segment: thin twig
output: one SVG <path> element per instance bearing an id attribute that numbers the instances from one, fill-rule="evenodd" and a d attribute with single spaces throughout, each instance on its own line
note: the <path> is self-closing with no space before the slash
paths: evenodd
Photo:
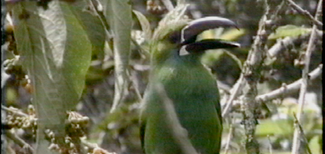
<path id="1" fill-rule="evenodd" d="M 7 137 L 13 141 L 18 145 L 24 149 L 24 153 L 29 154 L 30 154 L 34 153 L 34 149 L 27 143 L 25 141 L 15 134 L 11 133 L 10 131 L 6 131 L 6 137 Z"/>
<path id="2" fill-rule="evenodd" d="M 32 154 L 34 150 L 31 146 L 18 136 L 14 134 L 9 131 L 6 131 L 6 136 L 24 149 L 26 154 Z M 110 153 L 103 149 L 99 147 L 98 146 L 97 144 L 93 144 L 83 139 L 80 139 L 81 141 L 80 145 L 81 143 L 83 146 L 87 146 L 91 151 L 95 149 L 97 150 L 101 150 L 103 153 L 104 154 L 116 154 L 114 153 Z M 30 116 L 26 114 L 15 108 L 8 108 L 2 105 L 1 106 L 2 111 L 11 112 L 11 114 L 16 115 L 23 117 L 27 117 Z M 68 123 L 78 123 L 82 122 L 86 120 L 88 121 L 88 117 L 79 117 L 78 119 L 72 118 L 69 119 Z M 69 112 L 70 114 L 68 115 L 73 116 L 79 116 L 79 114 L 77 113 Z"/>
<path id="3" fill-rule="evenodd" d="M 317 21 L 317 17 L 314 18 L 309 12 L 303 9 L 293 1 L 291 0 L 286 0 L 292 8 L 301 14 L 304 15 L 313 22 L 313 24 L 317 25 L 318 27 L 322 27 L 323 25 L 323 23 L 318 20 Z"/>
<path id="4" fill-rule="evenodd" d="M 114 152 L 109 152 L 106 150 L 98 146 L 97 144 L 91 143 L 85 140 L 81 140 L 81 144 L 84 146 L 88 147 L 89 149 L 89 151 L 94 151 L 91 153 L 96 154 L 94 153 L 98 154 L 96 153 L 101 154 L 117 154 Z"/>
<path id="5" fill-rule="evenodd" d="M 5 107 L 4 105 L 1 105 L 1 110 L 2 110 L 13 113 L 14 115 L 18 115 L 22 117 L 27 117 L 28 115 L 24 113 L 19 110 L 18 109 Z"/>
<path id="6" fill-rule="evenodd" d="M 139 102 L 142 102 L 142 97 L 139 89 L 140 85 L 139 87 L 139 82 L 140 82 L 137 76 L 136 77 L 136 72 L 131 72 L 131 75 L 128 77 L 130 77 L 129 81 L 130 80 L 134 88 L 136 94 L 139 100 Z"/>
<path id="7" fill-rule="evenodd" d="M 265 94 L 259 95 L 254 99 L 258 102 L 264 102 L 269 101 L 275 99 L 280 97 L 278 96 L 282 96 L 282 97 L 292 93 L 298 91 L 301 86 L 302 82 L 303 82 L 302 79 L 300 79 L 288 85 L 285 85 L 279 88 Z M 318 67 L 308 74 L 309 80 L 313 80 L 317 78 L 321 75 L 322 75 L 323 64 L 320 64 Z"/>
<path id="8" fill-rule="evenodd" d="M 227 154 L 230 149 L 230 145 L 232 137 L 233 137 L 233 131 L 234 133 L 233 129 L 234 130 L 233 122 L 234 124 L 234 119 L 232 119 L 232 121 L 230 125 L 229 134 L 228 135 L 226 144 L 225 148 L 225 152 L 223 153 Z"/>
<path id="9" fill-rule="evenodd" d="M 278 57 L 278 55 L 289 48 L 290 46 L 295 45 L 301 44 L 301 43 L 309 40 L 311 32 L 310 33 L 304 34 L 300 36 L 296 37 L 287 37 L 278 42 L 271 47 L 268 51 L 268 55 L 271 59 L 272 58 Z M 317 31 L 317 36 L 318 38 L 322 38 L 323 34 L 324 33 L 320 30 Z"/>
<path id="10" fill-rule="evenodd" d="M 26 154 L 30 154 L 34 153 L 34 149 L 27 143 L 25 141 L 15 134 L 14 134 L 9 131 L 5 131 L 6 137 L 8 137 L 8 139 L 10 139 L 18 145 L 23 148 L 23 149 Z M 21 117 L 27 117 L 30 116 L 26 114 L 17 109 L 13 108 L 8 108 L 3 105 L 1 105 L 1 110 L 8 112 L 11 112 L 11 114 L 20 116 Z"/>
<path id="11" fill-rule="evenodd" d="M 307 149 L 307 152 L 310 154 L 312 154 L 310 147 L 308 145 L 308 141 L 306 137 L 303 129 L 297 118 L 295 113 L 293 114 L 295 126 L 296 124 L 298 126 L 301 133 L 301 135 L 303 138 L 303 142 L 304 142 Z"/>
<path id="12" fill-rule="evenodd" d="M 222 117 L 224 117 L 229 113 L 233 103 L 234 99 L 238 96 L 239 92 L 241 92 L 243 88 L 243 87 L 246 83 L 242 74 L 240 77 L 233 88 L 230 90 L 231 94 L 229 98 L 226 103 L 226 107 L 224 108 L 222 113 Z M 222 103 L 220 104 L 225 104 L 223 103 Z"/>
<path id="13" fill-rule="evenodd" d="M 308 76 L 310 60 L 311 54 L 314 47 L 314 42 L 316 38 L 316 35 L 317 25 L 315 24 L 314 23 L 310 39 L 308 45 L 305 55 L 305 65 L 303 70 L 302 71 L 302 82 L 300 90 L 299 99 L 298 98 L 299 107 L 297 113 L 297 120 L 299 123 L 302 117 L 302 111 L 304 106 L 305 100 L 305 95 L 307 91 L 308 83 Z M 300 145 L 300 137 L 301 133 L 297 124 L 295 124 L 295 128 L 293 140 L 292 154 L 294 154 L 298 153 L 301 146 Z M 320 14 L 319 12 L 321 11 L 322 5 L 322 0 L 319 0 L 315 17 L 316 20 Z"/>
<path id="14" fill-rule="evenodd" d="M 273 154 L 273 149 L 271 140 L 269 135 L 267 135 L 267 138 L 269 142 L 269 153 L 272 154 Z"/>
<path id="15" fill-rule="evenodd" d="M 155 85 L 156 90 L 157 90 L 159 95 L 162 100 L 163 107 L 167 114 L 166 119 L 167 117 L 166 122 L 168 125 L 173 135 L 173 136 L 177 142 L 178 145 L 184 153 L 189 154 L 198 154 L 193 146 L 190 141 L 183 129 L 177 117 L 176 111 L 175 111 L 172 100 L 169 99 L 165 90 L 162 85 L 162 84 L 159 83 Z"/>

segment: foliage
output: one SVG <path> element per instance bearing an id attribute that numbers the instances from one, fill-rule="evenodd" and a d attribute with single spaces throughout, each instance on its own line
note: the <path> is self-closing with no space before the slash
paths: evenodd
<path id="1" fill-rule="evenodd" d="M 3 91 L 2 110 L 7 113 L 0 116 L 7 121 L 2 123 L 6 132 L 7 151 L 28 152 L 32 149 L 38 153 L 107 153 L 111 152 L 122 153 L 142 153 L 137 122 L 141 99 L 147 84 L 150 58 L 148 48 L 152 35 L 152 31 L 168 10 L 164 5 L 163 1 L 153 0 L 146 4 L 139 0 L 126 1 L 114 0 L 109 1 L 99 0 L 72 1 L 68 0 L 56 1 L 41 1 L 41 3 L 34 1 L 6 1 L 7 15 L 1 25 L 6 34 L 6 39 L 2 41 L 2 74 L 1 86 Z M 207 51 L 202 60 L 217 77 L 221 91 L 223 105 L 225 106 L 244 68 L 248 65 L 246 61 L 256 39 L 260 20 L 266 9 L 262 1 L 208 0 L 204 3 L 189 0 L 185 4 L 190 4 L 186 13 L 190 19 L 213 15 L 228 17 L 238 22 L 240 30 L 226 29 L 218 29 L 205 32 L 199 37 L 216 37 L 239 42 L 242 48 L 233 50 Z M 282 5 L 279 1 L 271 1 L 268 6 L 272 9 L 282 6 L 276 17 L 276 23 L 267 28 L 269 34 L 266 38 L 265 49 L 266 55 L 258 72 L 259 76 L 257 91 L 258 97 L 290 84 L 301 78 L 305 60 L 304 58 L 312 31 L 312 20 L 307 16 L 295 10 L 289 4 Z M 294 125 L 298 123 L 293 115 L 298 111 L 298 90 L 289 89 L 280 95 L 260 102 L 256 114 L 258 123 L 255 134 L 260 146 L 260 151 L 264 153 L 289 153 L 292 143 Z M 304 139 L 302 145 L 314 154 L 322 153 L 322 118 L 320 114 L 322 101 L 322 78 L 316 76 L 309 82 L 303 117 L 299 123 L 302 127 Z M 245 133 L 242 123 L 244 118 L 242 114 L 241 94 L 233 101 L 232 110 L 224 119 L 223 153 L 245 153 L 244 141 Z M 311 56 L 310 70 L 321 68 L 322 46 L 322 30 L 318 27 L 317 36 Z M 316 10 L 316 0 L 308 1 L 300 0 L 295 2 L 312 15 Z M 171 4 L 184 3 L 183 1 L 171 1 Z"/>

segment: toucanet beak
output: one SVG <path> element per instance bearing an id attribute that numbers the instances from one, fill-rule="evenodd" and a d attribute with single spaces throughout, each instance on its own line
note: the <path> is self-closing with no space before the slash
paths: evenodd
<path id="1" fill-rule="evenodd" d="M 220 17 L 214 16 L 210 16 L 212 17 L 206 17 L 195 20 L 194 20 L 187 25 L 187 26 L 182 29 L 181 36 L 181 45 L 186 47 L 184 48 L 189 52 L 198 52 L 211 49 L 226 48 L 231 48 L 240 47 L 240 44 L 237 43 L 224 40 L 216 39 L 205 39 L 198 41 L 196 41 L 197 36 L 201 33 L 206 30 L 222 27 L 233 27 L 238 29 L 237 25 L 232 21 L 228 19 Z"/>

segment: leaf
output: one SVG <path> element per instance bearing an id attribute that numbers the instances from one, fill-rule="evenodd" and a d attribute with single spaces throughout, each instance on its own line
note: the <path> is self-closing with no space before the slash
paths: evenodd
<path id="1" fill-rule="evenodd" d="M 315 136 L 309 141 L 309 148 L 311 149 L 311 153 L 314 154 L 320 154 L 322 151 L 321 139 L 319 135 Z"/>
<path id="2" fill-rule="evenodd" d="M 163 26 L 160 25 L 167 25 L 167 24 L 172 22 L 176 22 L 183 18 L 184 18 L 184 14 L 186 13 L 187 8 L 189 5 L 182 2 L 178 3 L 176 7 L 173 10 L 168 12 L 164 17 L 164 18 L 159 21 L 159 25 L 158 28 Z"/>
<path id="3" fill-rule="evenodd" d="M 106 35 L 104 27 L 99 18 L 90 12 L 91 11 L 86 11 L 87 4 L 83 1 L 76 1 L 76 2 L 69 5 L 72 7 L 70 7 L 73 13 L 79 21 L 81 25 L 87 34 L 90 41 L 92 45 L 92 51 L 94 55 L 97 55 L 102 58 L 104 57 L 104 46 L 106 38 Z"/>
<path id="4" fill-rule="evenodd" d="M 305 34 L 311 32 L 311 28 L 297 27 L 299 26 L 291 25 L 284 25 L 286 26 L 281 26 L 276 29 L 275 33 L 273 33 L 267 38 L 270 39 L 277 39 L 287 37 L 297 37 L 297 36 Z"/>
<path id="5" fill-rule="evenodd" d="M 127 90 L 129 82 L 129 78 L 127 72 L 129 62 L 131 43 L 131 37 L 132 17 L 132 13 L 131 6 L 128 0 L 112 0 L 108 2 L 105 2 L 104 6 L 108 6 L 105 11 L 105 15 L 110 14 L 114 15 L 109 18 L 107 17 L 107 21 L 110 21 L 110 25 L 112 26 L 112 30 L 114 34 L 113 43 L 114 48 L 115 76 L 115 93 L 112 107 L 110 112 L 113 112 L 121 102 Z"/>
<path id="6" fill-rule="evenodd" d="M 237 30 L 239 29 L 230 29 L 228 30 L 221 35 L 220 38 L 221 39 L 232 41 L 237 39 L 245 34 L 245 30 L 243 29 Z"/>
<path id="7" fill-rule="evenodd" d="M 44 137 L 44 132 L 46 128 L 56 132 L 56 136 L 58 136 L 58 143 L 61 144 L 64 142 L 66 112 L 74 109 L 80 97 L 84 87 L 85 81 L 85 76 L 89 66 L 91 58 L 91 45 L 86 33 L 75 16 L 72 12 L 68 4 L 52 0 L 49 4 L 49 8 L 45 10 L 37 6 L 36 2 L 21 2 L 14 6 L 13 13 L 14 21 L 17 21 L 14 31 L 18 51 L 20 52 L 21 62 L 24 70 L 30 79 L 34 91 L 32 95 L 32 102 L 36 109 L 38 120 L 37 140 L 36 153 L 54 153 L 48 149 L 48 143 Z"/>
<path id="8" fill-rule="evenodd" d="M 141 26 L 143 33 L 144 31 L 145 40 L 147 40 L 147 41 L 151 39 L 152 34 L 149 21 L 148 20 L 141 12 L 134 10 L 133 11 L 133 12 L 136 16 Z"/>
<path id="9" fill-rule="evenodd" d="M 283 136 L 287 136 L 292 135 L 293 131 L 294 131 L 293 124 L 293 120 L 284 119 L 276 120 L 266 119 L 268 120 L 261 120 L 259 124 L 256 129 L 256 135 L 261 136 L 274 135 L 279 136 L 277 135 Z"/>

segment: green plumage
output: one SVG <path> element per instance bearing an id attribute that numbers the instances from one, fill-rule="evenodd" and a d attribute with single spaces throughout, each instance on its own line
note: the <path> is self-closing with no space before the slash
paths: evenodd
<path id="1" fill-rule="evenodd" d="M 216 80 L 207 68 L 201 63 L 200 59 L 204 51 L 199 51 L 209 49 L 238 47 L 239 44 L 217 40 L 199 41 L 195 42 L 196 36 L 196 32 L 201 32 L 206 29 L 214 28 L 220 26 L 236 26 L 233 22 L 224 18 L 216 17 L 202 18 L 208 20 L 200 20 L 197 22 L 192 22 L 192 27 L 189 26 L 189 20 L 180 18 L 168 21 L 173 14 L 169 14 L 159 25 L 155 32 L 150 44 L 151 60 L 151 70 L 149 78 L 149 83 L 145 92 L 140 119 L 140 127 L 141 143 L 146 154 L 180 154 L 184 153 L 181 148 L 177 137 L 174 136 L 168 121 L 166 109 L 164 106 L 164 99 L 156 86 L 161 85 L 168 97 L 172 102 L 178 119 L 182 127 L 186 130 L 188 139 L 199 154 L 217 154 L 220 152 L 222 128 L 221 108 L 219 102 L 219 94 Z M 197 51 L 189 51 L 189 54 L 182 56 L 179 54 L 182 47 L 186 47 L 190 50 L 200 49 Z M 184 29 L 186 30 L 188 38 L 182 39 Z M 207 23 L 212 25 L 205 25 Z"/>
<path id="2" fill-rule="evenodd" d="M 216 81 L 208 70 L 200 63 L 198 55 L 189 55 L 182 57 L 175 55 L 166 60 L 162 65 L 156 66 L 152 72 L 151 80 L 148 86 L 144 99 L 145 104 L 142 116 L 143 121 L 142 125 L 144 148 L 147 154 L 180 154 L 181 152 L 176 141 L 166 123 L 166 119 L 167 115 L 162 103 L 162 99 L 154 87 L 156 83 L 161 83 L 168 96 L 172 101 L 179 120 L 181 124 L 187 131 L 188 137 L 196 150 L 202 154 L 208 154 L 219 153 L 222 129 L 219 100 L 219 95 Z"/>

